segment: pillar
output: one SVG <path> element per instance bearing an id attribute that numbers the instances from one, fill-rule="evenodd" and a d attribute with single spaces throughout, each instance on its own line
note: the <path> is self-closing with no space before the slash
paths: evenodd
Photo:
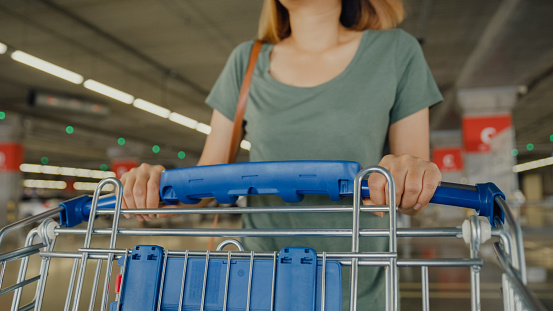
<path id="1" fill-rule="evenodd" d="M 0 121 L 0 228 L 15 221 L 17 217 L 17 207 L 23 190 L 22 179 L 22 174 L 19 168 L 23 161 L 23 146 L 22 142 L 23 134 L 22 118 L 18 115 L 10 112 L 1 111 L 3 117 Z"/>

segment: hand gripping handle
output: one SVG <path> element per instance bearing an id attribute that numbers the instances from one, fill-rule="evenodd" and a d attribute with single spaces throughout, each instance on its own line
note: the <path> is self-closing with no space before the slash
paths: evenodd
<path id="1" fill-rule="evenodd" d="M 233 204 L 240 195 L 279 195 L 285 202 L 300 202 L 306 194 L 328 195 L 331 200 L 337 201 L 353 194 L 355 176 L 361 169 L 360 163 L 347 161 L 287 161 L 283 162 L 254 162 L 192 167 L 164 171 L 161 176 L 160 195 L 162 201 L 171 205 L 180 203 L 191 204 L 198 203 L 202 198 L 213 197 L 220 203 Z M 501 211 L 495 207 L 495 199 L 497 195 L 504 196 L 496 186 L 490 183 L 472 186 L 443 183 L 437 189 L 431 203 L 451 205 L 475 209 L 479 215 L 488 217 L 491 223 L 496 216 L 504 220 Z M 62 214 L 62 223 L 69 227 L 88 219 L 90 213 L 91 197 L 80 197 L 59 204 L 65 208 Z M 114 195 L 100 198 L 98 208 L 113 208 L 115 201 Z M 362 196 L 369 197 L 367 182 L 362 182 Z"/>

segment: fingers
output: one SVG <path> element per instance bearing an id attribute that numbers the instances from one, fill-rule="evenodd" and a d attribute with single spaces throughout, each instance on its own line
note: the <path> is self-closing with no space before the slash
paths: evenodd
<path id="1" fill-rule="evenodd" d="M 378 165 L 385 168 L 392 174 L 395 184 L 395 199 L 400 212 L 411 215 L 420 213 L 429 203 L 435 191 L 441 180 L 441 174 L 438 168 L 434 163 L 425 161 L 410 155 L 386 155 Z M 371 174 L 368 181 L 372 203 L 378 205 L 388 205 L 387 184 L 385 177 L 380 174 Z M 367 205 L 369 201 L 363 200 Z"/>
<path id="2" fill-rule="evenodd" d="M 370 197 L 373 203 L 377 205 L 386 205 L 388 200 L 387 199 L 387 183 L 386 179 L 382 174 L 374 173 L 369 176 L 368 180 L 368 184 L 370 193 Z M 390 156 L 386 156 L 380 161 L 379 166 L 389 169 L 391 160 Z"/>
<path id="3" fill-rule="evenodd" d="M 414 209 L 418 211 L 421 211 L 429 204 L 432 197 L 442 178 L 441 172 L 440 172 L 438 166 L 431 162 L 427 169 L 425 170 L 422 182 L 422 190 L 420 194 Z"/>
<path id="4" fill-rule="evenodd" d="M 370 198 L 366 198 L 364 199 L 363 200 L 363 205 L 376 205 Z M 383 212 L 371 212 L 375 215 L 380 217 L 384 217 L 385 213 Z"/>
<path id="5" fill-rule="evenodd" d="M 410 167 L 406 173 L 402 191 L 402 195 L 400 200 L 398 202 L 400 208 L 411 208 L 415 207 L 419 199 L 422 189 L 423 177 L 425 173 L 425 164 L 423 160 L 419 160 L 420 162 L 415 163 Z"/>
<path id="6" fill-rule="evenodd" d="M 165 168 L 159 164 L 154 166 L 144 163 L 137 168 L 132 169 L 121 177 L 121 180 L 123 184 L 123 203 L 122 208 L 129 209 L 151 209 L 158 208 L 159 202 L 159 186 L 161 173 Z M 136 218 L 140 221 L 145 220 L 149 220 L 155 216 L 152 214 L 150 215 L 136 215 Z M 130 217 L 129 215 L 125 215 L 126 219 Z"/>

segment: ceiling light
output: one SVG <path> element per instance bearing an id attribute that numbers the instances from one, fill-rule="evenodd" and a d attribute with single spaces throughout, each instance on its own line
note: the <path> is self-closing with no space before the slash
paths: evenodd
<path id="1" fill-rule="evenodd" d="M 129 94 L 116 89 L 91 79 L 84 81 L 84 87 L 88 89 L 99 93 L 112 98 L 128 104 L 132 104 L 134 97 Z"/>
<path id="2" fill-rule="evenodd" d="M 50 74 L 66 80 L 73 83 L 77 84 L 81 84 L 84 79 L 82 75 L 76 73 L 63 68 L 38 58 L 21 51 L 16 51 L 11 54 L 12 59 Z"/>
<path id="3" fill-rule="evenodd" d="M 168 118 L 171 112 L 167 109 L 147 101 L 138 98 L 133 101 L 133 106 L 148 112 L 159 116 L 164 118 Z"/>
<path id="4" fill-rule="evenodd" d="M 20 169 L 22 172 L 35 173 L 42 173 L 41 166 L 42 168 L 42 165 L 30 164 L 22 164 L 20 165 Z"/>
<path id="5" fill-rule="evenodd" d="M 209 125 L 202 123 L 198 123 L 195 129 L 200 132 L 205 134 L 208 135 L 211 133 L 211 127 Z"/>
<path id="6" fill-rule="evenodd" d="M 249 151 L 251 148 L 251 143 L 249 141 L 243 140 L 242 140 L 240 144 L 240 146 L 241 148 Z"/>
<path id="7" fill-rule="evenodd" d="M 0 54 L 4 54 L 7 50 L 7 45 L 4 44 L 0 42 Z"/>
<path id="8" fill-rule="evenodd" d="M 69 176 L 76 177 L 82 177 L 99 179 L 103 179 L 109 177 L 114 177 L 117 175 L 111 171 L 91 170 L 78 168 L 62 167 L 45 165 L 27 164 L 20 164 L 20 171 L 28 173 L 35 173 L 48 174 Z"/>
<path id="9" fill-rule="evenodd" d="M 553 165 L 553 156 L 546 158 L 542 159 L 521 164 L 515 165 L 513 168 L 513 172 L 517 173 L 520 172 L 538 168 L 550 165 Z"/>
<path id="10" fill-rule="evenodd" d="M 194 129 L 196 129 L 197 126 L 199 122 L 178 113 L 172 112 L 171 112 L 169 116 L 169 120 L 187 127 Z"/>
<path id="11" fill-rule="evenodd" d="M 46 180 L 38 180 L 28 179 L 23 181 L 23 185 L 28 188 L 34 188 L 55 189 L 65 189 L 67 186 L 66 182 L 62 181 Z"/>
<path id="12" fill-rule="evenodd" d="M 98 186 L 98 183 L 84 182 L 76 182 L 72 185 L 75 190 L 88 191 L 95 191 Z M 102 189 L 102 191 L 113 191 L 114 187 L 112 184 L 106 184 Z"/>

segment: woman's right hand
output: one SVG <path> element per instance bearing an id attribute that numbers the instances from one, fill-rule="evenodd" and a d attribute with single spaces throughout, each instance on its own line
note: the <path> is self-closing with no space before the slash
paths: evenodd
<path id="1" fill-rule="evenodd" d="M 122 209 L 157 209 L 160 205 L 159 189 L 161 172 L 162 172 L 166 169 L 160 165 L 152 165 L 144 163 L 139 166 L 139 167 L 131 169 L 130 171 L 122 175 L 121 180 L 123 187 L 123 192 Z M 146 220 L 148 221 L 155 216 L 153 214 L 147 215 L 144 214 L 135 216 L 140 221 Z M 124 214 L 125 218 L 130 218 L 130 214 Z M 175 206 L 163 206 L 170 208 Z"/>

